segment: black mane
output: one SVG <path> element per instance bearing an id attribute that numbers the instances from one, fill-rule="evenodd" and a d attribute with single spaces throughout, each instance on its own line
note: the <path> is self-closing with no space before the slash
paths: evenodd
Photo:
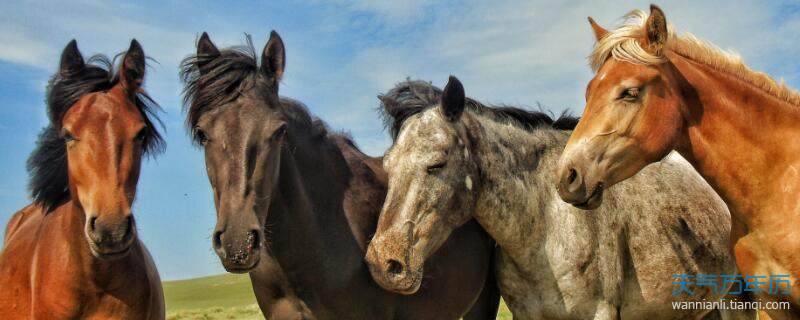
<path id="1" fill-rule="evenodd" d="M 83 96 L 90 93 L 109 90 L 119 82 L 118 75 L 113 72 L 113 61 L 106 56 L 96 55 L 89 59 L 85 67 L 78 71 L 67 74 L 56 73 L 49 81 L 46 94 L 47 111 L 50 122 L 48 126 L 43 129 L 39 136 L 36 147 L 27 160 L 27 169 L 29 173 L 30 179 L 28 188 L 34 203 L 41 205 L 48 213 L 70 198 L 69 189 L 68 167 L 66 153 L 66 146 L 61 131 L 63 117 L 70 108 Z M 135 95 L 135 104 L 141 113 L 148 130 L 143 143 L 144 153 L 151 154 L 163 151 L 165 144 L 163 139 L 151 120 L 151 117 L 161 123 L 154 111 L 161 110 L 157 103 L 143 91 Z"/>
<path id="2" fill-rule="evenodd" d="M 196 144 L 197 140 L 194 129 L 202 115 L 233 101 L 245 92 L 265 93 L 271 89 L 265 76 L 260 72 L 256 52 L 250 36 L 246 34 L 246 44 L 220 50 L 220 54 L 214 58 L 202 55 L 192 55 L 183 60 L 181 64 L 181 77 L 185 84 L 184 93 L 184 108 L 187 113 L 187 125 Z M 286 97 L 279 97 L 281 111 L 285 114 L 291 123 L 299 128 L 304 128 L 312 137 L 323 138 L 329 133 L 326 124 L 316 117 L 311 115 L 306 106 L 300 102 Z"/>
<path id="3" fill-rule="evenodd" d="M 381 112 L 384 120 L 384 124 L 390 131 L 393 140 L 396 138 L 405 120 L 412 116 L 421 112 L 428 108 L 439 105 L 442 90 L 427 82 L 416 80 L 408 80 L 398 84 L 387 93 L 380 96 L 381 102 Z M 544 126 L 548 126 L 560 130 L 573 130 L 577 124 L 579 119 L 564 112 L 555 120 L 545 112 L 531 111 L 505 105 L 493 106 L 488 106 L 470 98 L 466 98 L 466 107 L 476 112 L 493 115 L 496 119 L 511 120 L 526 130 L 532 130 Z"/>

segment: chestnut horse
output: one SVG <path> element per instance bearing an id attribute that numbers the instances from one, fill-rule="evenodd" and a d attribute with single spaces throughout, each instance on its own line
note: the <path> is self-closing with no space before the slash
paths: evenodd
<path id="1" fill-rule="evenodd" d="M 632 176 L 648 164 L 660 160 L 674 149 L 686 158 L 720 195 L 730 208 L 733 219 L 731 243 L 740 273 L 752 276 L 788 275 L 792 283 L 790 295 L 758 293 L 756 297 L 764 301 L 783 301 L 783 306 L 791 305 L 791 310 L 768 310 L 771 317 L 780 319 L 800 317 L 800 209 L 800 139 L 800 95 L 764 74 L 749 69 L 737 56 L 719 49 L 690 35 L 678 36 L 667 23 L 664 12 L 652 5 L 650 14 L 638 10 L 630 13 L 626 24 L 616 30 L 608 31 L 589 19 L 598 40 L 589 61 L 596 74 L 587 87 L 585 113 L 571 137 L 560 160 L 558 186 L 562 199 L 579 207 L 591 209 L 601 205 L 603 190 Z"/>
<path id="2" fill-rule="evenodd" d="M 494 319 L 499 301 L 490 267 L 494 243 L 474 220 L 453 233 L 454 240 L 446 243 L 426 267 L 432 274 L 421 282 L 423 287 L 417 294 L 405 295 L 385 291 L 373 281 L 363 260 L 368 242 L 374 232 L 386 191 L 387 176 L 381 165 L 381 159 L 370 157 L 361 152 L 347 136 L 329 132 L 324 122 L 312 116 L 300 102 L 278 96 L 278 86 L 284 71 L 285 51 L 281 38 L 273 31 L 261 55 L 259 64 L 252 44 L 238 48 L 219 50 L 204 32 L 198 41 L 196 54 L 183 63 L 183 76 L 186 82 L 187 123 L 195 141 L 202 145 L 217 212 L 217 224 L 212 237 L 213 247 L 227 271 L 238 273 L 249 272 L 260 307 L 267 318 L 370 319 L 458 319 L 467 314 L 466 319 Z M 394 270 L 395 264 L 389 263 L 380 267 Z"/>
<path id="3" fill-rule="evenodd" d="M 12 216 L 6 230 L 4 246 L 0 254 L 0 314 L 3 319 L 165 319 L 162 288 L 156 268 L 149 253 L 137 237 L 131 205 L 134 200 L 142 155 L 163 149 L 163 141 L 150 119 L 152 108 L 158 107 L 141 88 L 145 70 L 145 55 L 138 42 L 133 40 L 122 61 L 118 73 L 114 74 L 110 60 L 102 56 L 95 56 L 86 63 L 78 50 L 76 40 L 72 40 L 63 51 L 59 69 L 50 82 L 47 95 L 47 111 L 50 121 L 39 137 L 37 147 L 27 162 L 31 177 L 30 189 L 34 202 Z"/>

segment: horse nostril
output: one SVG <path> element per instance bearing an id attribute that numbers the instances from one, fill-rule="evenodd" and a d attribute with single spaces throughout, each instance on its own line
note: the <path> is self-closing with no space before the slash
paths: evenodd
<path id="1" fill-rule="evenodd" d="M 389 259 L 387 263 L 387 272 L 392 275 L 397 275 L 401 274 L 403 270 L 403 266 L 402 265 L 399 261 L 393 259 Z"/>
<path id="2" fill-rule="evenodd" d="M 130 233 L 133 231 L 134 225 L 134 221 L 132 216 L 128 216 L 126 219 L 127 225 L 127 232 Z"/>
<path id="3" fill-rule="evenodd" d="M 222 247 L 221 240 L 221 236 L 222 232 L 220 231 L 215 231 L 213 235 L 212 243 L 215 249 L 219 249 Z"/>
<path id="4" fill-rule="evenodd" d="M 131 238 L 133 234 L 134 223 L 133 220 L 132 216 L 128 216 L 126 219 L 125 233 L 124 234 L 123 239 L 127 240 Z"/>
<path id="5" fill-rule="evenodd" d="M 578 175 L 577 171 L 573 168 L 571 168 L 567 179 L 568 184 L 572 184 L 577 180 L 578 176 Z"/>
<path id="6" fill-rule="evenodd" d="M 97 217 L 90 217 L 89 223 L 90 231 L 94 232 L 96 229 L 96 225 Z"/>
<path id="7" fill-rule="evenodd" d="M 253 251 L 259 249 L 260 245 L 260 240 L 259 235 L 257 230 L 252 230 L 248 232 L 248 236 L 247 240 L 248 250 L 252 252 Z"/>

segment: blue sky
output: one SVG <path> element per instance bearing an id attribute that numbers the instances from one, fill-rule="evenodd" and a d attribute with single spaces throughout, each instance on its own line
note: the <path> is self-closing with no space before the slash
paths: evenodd
<path id="1" fill-rule="evenodd" d="M 423 79 L 442 86 L 449 74 L 459 76 L 470 96 L 486 102 L 535 106 L 537 102 L 556 113 L 568 108 L 577 113 L 582 112 L 584 89 L 591 75 L 585 59 L 594 41 L 585 17 L 592 16 L 607 28 L 617 24 L 620 16 L 634 8 L 647 9 L 648 1 L 357 1 L 298 1 L 232 4 L 214 1 L 141 1 L 134 4 L 87 0 L 62 4 L 34 1 L 0 2 L 0 206 L 0 225 L 4 226 L 12 214 L 30 202 L 26 193 L 27 175 L 24 164 L 40 129 L 45 125 L 44 89 L 47 80 L 57 67 L 59 53 L 70 39 L 76 38 L 85 58 L 94 53 L 115 54 L 127 48 L 132 37 L 140 41 L 147 55 L 157 60 L 147 71 L 145 87 L 162 106 L 168 146 L 165 154 L 145 162 L 134 209 L 141 237 L 152 253 L 164 279 L 179 279 L 224 272 L 210 246 L 209 236 L 216 220 L 201 151 L 190 145 L 183 123 L 178 66 L 181 59 L 194 51 L 194 41 L 202 31 L 207 31 L 219 47 L 243 44 L 245 32 L 252 34 L 259 53 L 271 29 L 279 31 L 286 45 L 288 63 L 280 94 L 300 100 L 334 129 L 350 132 L 365 152 L 379 156 L 390 143 L 377 114 L 377 95 L 407 77 Z M 660 4 L 680 32 L 691 32 L 726 49 L 738 51 L 752 67 L 787 81 L 791 86 L 800 88 L 800 6 L 788 1 L 671 1 Z"/>

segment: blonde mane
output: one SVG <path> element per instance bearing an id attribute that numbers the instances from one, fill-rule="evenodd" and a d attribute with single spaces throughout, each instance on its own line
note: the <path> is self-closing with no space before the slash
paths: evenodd
<path id="1" fill-rule="evenodd" d="M 746 66 L 739 55 L 733 52 L 723 50 L 712 44 L 699 39 L 691 34 L 687 34 L 679 36 L 674 32 L 674 27 L 670 24 L 667 29 L 668 35 L 664 49 L 675 53 L 719 71 L 724 72 L 761 89 L 773 96 L 794 105 L 800 105 L 800 94 L 787 86 L 783 81 L 777 82 L 767 74 L 753 70 Z M 637 41 L 645 37 L 645 24 L 650 14 L 640 10 L 634 10 L 623 17 L 624 23 L 615 30 L 610 31 L 597 42 L 588 60 L 593 71 L 597 72 L 607 59 L 612 57 L 618 60 L 641 65 L 654 65 L 663 63 L 667 61 L 666 57 L 662 55 L 658 56 L 647 52 Z"/>

